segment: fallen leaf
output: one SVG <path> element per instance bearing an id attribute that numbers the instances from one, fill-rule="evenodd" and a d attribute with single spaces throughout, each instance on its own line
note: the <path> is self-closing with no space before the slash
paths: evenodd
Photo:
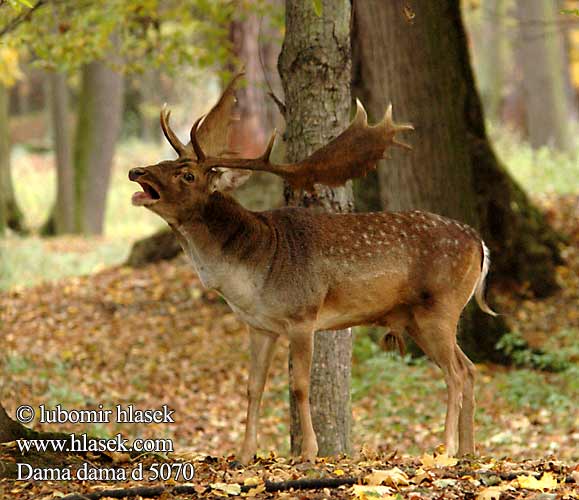
<path id="1" fill-rule="evenodd" d="M 426 453 L 421 456 L 420 459 L 423 467 L 427 468 L 440 467 L 454 466 L 459 462 L 455 457 L 450 457 L 445 453 L 434 456 Z"/>
<path id="2" fill-rule="evenodd" d="M 415 474 L 410 481 L 410 482 L 414 484 L 419 485 L 424 481 L 430 481 L 433 479 L 431 473 L 421 468 L 419 468 L 416 472 Z"/>
<path id="3" fill-rule="evenodd" d="M 389 494 L 393 492 L 392 488 L 385 486 L 375 485 L 377 486 L 353 485 L 350 491 L 352 492 L 356 499 L 361 500 L 372 500 L 377 498 L 385 500 L 393 500 L 396 498 Z"/>
<path id="4" fill-rule="evenodd" d="M 247 493 L 243 494 L 242 495 L 242 496 L 249 497 L 254 497 L 261 493 L 265 492 L 266 488 L 265 483 L 262 481 L 261 483 L 250 489 Z"/>
<path id="5" fill-rule="evenodd" d="M 236 483 L 223 483 L 217 482 L 219 483 L 210 483 L 210 487 L 214 490 L 225 493 L 228 495 L 236 496 L 241 494 L 241 486 Z"/>
<path id="6" fill-rule="evenodd" d="M 507 489 L 508 485 L 502 485 L 500 486 L 493 486 L 485 488 L 478 493 L 475 500 L 499 500 L 502 493 L 504 491 Z"/>
<path id="7" fill-rule="evenodd" d="M 409 478 L 403 471 L 396 467 L 386 470 L 372 470 L 372 473 L 364 477 L 366 483 L 371 486 L 376 486 L 384 484 L 391 486 L 396 486 L 400 485 L 405 486 L 409 484 Z"/>
<path id="8" fill-rule="evenodd" d="M 532 476 L 518 476 L 515 480 L 520 488 L 536 490 L 555 489 L 558 485 L 557 481 L 553 474 L 549 472 L 545 472 L 539 480 Z"/>
<path id="9" fill-rule="evenodd" d="M 458 480 L 449 478 L 444 478 L 442 479 L 438 479 L 434 481 L 432 483 L 435 487 L 440 488 L 446 488 L 450 486 L 455 486 Z"/>

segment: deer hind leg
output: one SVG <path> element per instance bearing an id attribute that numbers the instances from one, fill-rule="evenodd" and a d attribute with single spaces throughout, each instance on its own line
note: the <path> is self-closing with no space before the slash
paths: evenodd
<path id="1" fill-rule="evenodd" d="M 447 410 L 445 422 L 445 445 L 448 455 L 456 455 L 458 448 L 458 430 L 464 389 L 463 366 L 457 355 L 456 332 L 458 320 L 458 315 L 449 315 L 449 311 L 442 308 L 428 308 L 420 306 L 413 310 L 413 319 L 409 325 L 408 331 L 412 337 L 429 358 L 439 366 L 443 373 L 447 387 Z"/>
<path id="2" fill-rule="evenodd" d="M 475 453 L 474 422 L 475 401 L 474 390 L 474 386 L 476 370 L 474 365 L 457 344 L 456 351 L 462 369 L 464 385 L 462 405 L 459 417 L 459 448 L 458 453 L 461 455 Z"/>
<path id="3" fill-rule="evenodd" d="M 302 436 L 301 455 L 304 460 L 314 462 L 317 455 L 318 447 L 316 436 L 313 428 L 309 398 L 311 369 L 313 352 L 313 331 L 306 332 L 298 332 L 290 334 L 290 354 L 292 366 L 291 375 L 291 388 L 297 404 Z"/>
<path id="4" fill-rule="evenodd" d="M 259 331 L 260 330 L 250 329 L 250 370 L 248 386 L 248 398 L 247 415 L 245 435 L 240 455 L 240 461 L 245 464 L 249 463 L 255 454 L 257 447 L 257 433 L 260 405 L 269 367 L 274 350 L 276 337 Z"/>

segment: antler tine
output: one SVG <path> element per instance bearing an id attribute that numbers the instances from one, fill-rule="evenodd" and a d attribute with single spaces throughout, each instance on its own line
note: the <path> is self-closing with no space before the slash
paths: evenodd
<path id="1" fill-rule="evenodd" d="M 389 103 L 382 123 L 387 133 L 390 132 L 392 133 L 392 145 L 400 147 L 408 150 L 412 150 L 412 147 L 408 144 L 404 142 L 397 139 L 394 135 L 398 132 L 410 130 L 414 130 L 414 126 L 408 123 L 396 124 L 393 120 L 392 103 Z"/>
<path id="2" fill-rule="evenodd" d="M 266 163 L 269 163 L 269 159 L 275 142 L 277 131 L 278 130 L 274 129 L 263 154 L 261 155 L 260 160 Z"/>
<path id="3" fill-rule="evenodd" d="M 196 136 L 199 125 L 201 121 L 206 115 L 202 115 L 195 121 L 192 127 L 190 132 L 190 136 L 191 144 L 195 153 L 197 157 L 197 161 L 200 162 L 204 161 L 207 158 L 201 147 L 198 141 Z"/>
<path id="4" fill-rule="evenodd" d="M 180 156 L 185 155 L 187 150 L 186 147 L 179 139 L 176 135 L 171 128 L 169 124 L 170 110 L 169 111 L 165 102 L 160 113 L 160 121 L 161 127 L 166 138 L 171 145 Z"/>
<path id="5" fill-rule="evenodd" d="M 356 97 L 356 114 L 351 124 L 355 124 L 358 126 L 368 126 L 368 120 L 367 113 L 363 105 L 360 100 Z"/>

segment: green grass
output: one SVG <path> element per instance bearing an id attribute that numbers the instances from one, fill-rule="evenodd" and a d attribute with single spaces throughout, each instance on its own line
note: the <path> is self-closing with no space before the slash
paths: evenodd
<path id="1" fill-rule="evenodd" d="M 84 237 L 40 238 L 34 234 L 47 218 L 53 204 L 55 195 L 55 177 L 51 155 L 33 155 L 17 149 L 12 157 L 14 183 L 17 198 L 26 218 L 26 223 L 32 230 L 32 236 L 22 237 L 11 235 L 0 241 L 0 289 L 30 286 L 43 281 L 56 280 L 66 276 L 89 274 L 108 266 L 124 262 L 134 240 L 148 235 L 164 225 L 163 221 L 153 213 L 132 206 L 130 200 L 132 193 L 136 190 L 135 185 L 128 180 L 127 172 L 133 166 L 151 163 L 164 156 L 159 147 L 135 141 L 127 141 L 119 146 L 115 160 L 105 219 L 105 233 L 103 237 Z"/>
<path id="2" fill-rule="evenodd" d="M 561 194 L 576 193 L 579 188 L 579 143 L 574 154 L 565 154 L 548 147 L 544 147 L 538 150 L 534 150 L 525 142 L 521 140 L 519 135 L 505 127 L 489 124 L 488 129 L 491 140 L 500 159 L 512 175 L 529 194 L 536 195 L 543 193 L 557 193 Z"/>
<path id="3" fill-rule="evenodd" d="M 127 177 L 128 170 L 135 166 L 153 163 L 166 155 L 159 145 L 149 144 L 134 140 L 129 140 L 119 145 L 114 161 L 113 174 L 111 180 L 105 219 L 105 234 L 107 238 L 135 238 L 149 233 L 162 224 L 159 218 L 150 212 L 132 206 L 130 200 L 132 194 L 137 188 Z M 19 203 L 26 216 L 26 221 L 33 231 L 38 229 L 45 221 L 54 202 L 55 194 L 55 172 L 53 166 L 53 156 L 49 154 L 41 155 L 28 153 L 19 147 L 12 155 L 13 174 L 16 194 Z"/>
<path id="4" fill-rule="evenodd" d="M 477 439 L 489 450 L 493 450 L 493 443 L 523 445 L 526 439 L 537 441 L 536 433 L 543 432 L 547 435 L 563 435 L 574 432 L 577 424 L 577 402 L 579 398 L 579 365 L 575 362 L 576 346 L 565 351 L 567 357 L 567 368 L 557 374 L 527 369 L 509 369 L 480 365 L 475 386 L 477 405 L 476 419 Z M 363 412 L 363 420 L 356 423 L 357 432 L 364 431 L 380 436 L 407 436 L 406 452 L 418 453 L 411 442 L 412 433 L 421 428 L 441 435 L 445 411 L 446 391 L 441 371 L 425 358 L 416 360 L 382 352 L 362 329 L 357 329 L 352 376 L 352 398 L 354 410 L 372 401 L 372 410 Z M 564 345 L 579 332 L 571 330 L 563 330 L 553 335 L 553 343 Z M 508 422 L 521 420 L 528 426 L 520 432 L 514 428 L 497 426 L 500 421 Z M 548 447 L 548 442 L 538 445 Z"/>

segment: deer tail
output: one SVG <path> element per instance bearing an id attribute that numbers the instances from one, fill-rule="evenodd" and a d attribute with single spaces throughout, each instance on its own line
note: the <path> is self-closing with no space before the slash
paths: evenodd
<path id="1" fill-rule="evenodd" d="M 483 252 L 481 267 L 481 273 L 474 289 L 474 295 L 477 303 L 482 311 L 492 316 L 497 316 L 497 313 L 490 308 L 486 302 L 484 296 L 486 279 L 490 268 L 490 251 L 483 241 L 481 241 L 482 247 L 482 254 Z"/>

